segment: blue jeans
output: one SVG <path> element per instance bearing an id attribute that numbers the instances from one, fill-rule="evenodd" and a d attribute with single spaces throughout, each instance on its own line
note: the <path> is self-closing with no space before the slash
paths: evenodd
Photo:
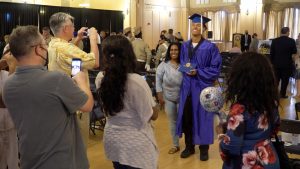
<path id="1" fill-rule="evenodd" d="M 174 146 L 179 147 L 179 138 L 176 134 L 176 124 L 178 112 L 178 106 L 179 104 L 175 102 L 170 101 L 166 99 L 164 99 L 165 101 L 165 111 L 167 115 L 168 116 L 170 129 L 173 143 Z"/>

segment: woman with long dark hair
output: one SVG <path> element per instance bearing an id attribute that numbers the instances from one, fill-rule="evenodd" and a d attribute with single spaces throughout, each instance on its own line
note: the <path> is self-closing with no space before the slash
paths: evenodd
<path id="1" fill-rule="evenodd" d="M 274 74 L 271 63 L 267 57 L 253 52 L 247 52 L 238 57 L 232 64 L 232 69 L 227 82 L 228 87 L 226 93 L 226 101 L 232 105 L 228 117 L 227 130 L 226 134 L 220 135 L 220 140 L 221 156 L 224 162 L 223 165 L 223 169 L 253 168 L 268 169 L 279 169 L 279 163 L 276 151 L 273 146 L 270 140 L 271 136 L 276 132 L 279 123 L 278 106 L 279 100 L 278 91 Z"/>
<path id="2" fill-rule="evenodd" d="M 107 158 L 112 161 L 115 169 L 126 169 L 143 168 L 152 169 L 157 168 L 158 154 L 156 143 L 150 121 L 157 119 L 157 110 L 149 87 L 145 80 L 139 75 L 135 73 L 136 64 L 136 60 L 131 43 L 125 37 L 116 35 L 108 37 L 103 43 L 103 52 L 105 59 L 105 63 L 106 67 L 104 71 L 104 76 L 100 83 L 100 87 L 97 92 L 99 98 L 98 100 L 107 118 L 107 122 L 104 131 L 104 147 Z"/>
<path id="3" fill-rule="evenodd" d="M 173 147 L 169 150 L 168 154 L 174 154 L 180 150 L 179 145 L 179 138 L 176 134 L 177 110 L 179 102 L 179 98 L 180 86 L 182 82 L 182 73 L 178 70 L 180 63 L 179 53 L 180 53 L 180 43 L 171 43 L 167 50 L 165 61 L 160 63 L 157 69 L 156 74 L 156 90 L 158 97 L 159 102 L 161 106 L 164 106 L 167 115 L 169 119 L 171 134 L 172 135 Z"/>

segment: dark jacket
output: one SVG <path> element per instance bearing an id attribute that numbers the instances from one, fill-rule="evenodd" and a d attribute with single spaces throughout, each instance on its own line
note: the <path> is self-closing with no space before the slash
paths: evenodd
<path id="1" fill-rule="evenodd" d="M 245 46 L 245 35 L 244 33 L 241 37 L 241 47 L 244 48 Z M 249 47 L 251 43 L 251 35 L 248 34 L 247 43 Z"/>
<path id="2" fill-rule="evenodd" d="M 282 68 L 286 69 L 293 68 L 293 64 L 292 55 L 297 53 L 297 50 L 295 40 L 286 36 L 282 36 L 277 38 L 276 38 L 273 40 L 272 41 L 270 53 L 271 57 L 271 61 L 275 68 Z"/>

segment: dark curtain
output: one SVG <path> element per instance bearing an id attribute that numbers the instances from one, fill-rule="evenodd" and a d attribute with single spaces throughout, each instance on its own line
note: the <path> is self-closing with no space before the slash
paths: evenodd
<path id="1" fill-rule="evenodd" d="M 0 31 L 2 36 L 7 35 L 5 34 L 10 34 L 13 28 L 17 27 L 16 26 L 21 24 L 20 14 L 21 14 L 19 10 L 20 10 L 20 5 L 18 4 L 12 5 L 9 3 L 0 3 L 0 10 L 1 22 Z"/>
<path id="2" fill-rule="evenodd" d="M 61 7 L 60 10 L 60 12 L 64 12 L 69 14 L 74 17 L 74 22 L 75 30 L 77 30 L 77 32 L 80 28 L 84 26 L 81 22 L 81 9 L 79 8 L 73 8 L 65 7 Z"/>
<path id="3" fill-rule="evenodd" d="M 102 31 L 109 32 L 110 30 L 110 15 L 111 11 L 107 10 L 99 10 L 98 13 L 97 18 L 98 16 L 98 22 L 102 23 L 101 24 L 98 30 L 99 32 Z"/>
<path id="4" fill-rule="evenodd" d="M 82 26 L 90 28 L 90 27 L 94 27 L 98 30 L 100 26 L 100 23 L 97 18 L 98 10 L 90 9 L 82 9 L 81 12 L 82 15 L 81 20 L 81 24 Z M 83 50 L 86 52 L 90 52 L 90 44 L 89 39 L 84 39 L 83 42 L 84 46 Z"/>
<path id="5" fill-rule="evenodd" d="M 90 28 L 91 27 L 95 27 L 98 31 L 99 29 L 100 28 L 102 23 L 101 24 L 101 20 L 98 19 L 99 10 L 91 9 L 83 9 L 81 10 L 82 14 L 81 21 L 82 25 Z"/>
<path id="6" fill-rule="evenodd" d="M 25 4 L 18 4 L 19 18 L 19 25 L 38 25 L 38 15 L 40 11 L 39 10 L 39 6 L 35 5 Z"/>
<path id="7" fill-rule="evenodd" d="M 2 39 L 5 34 L 10 34 L 13 28 L 14 28 L 18 25 L 34 25 L 39 26 L 40 30 L 45 26 L 49 26 L 49 19 L 54 13 L 61 12 L 65 12 L 71 14 L 75 19 L 75 29 L 78 30 L 84 26 L 91 27 L 95 27 L 99 32 L 102 30 L 112 32 L 112 31 L 117 32 L 123 30 L 123 16 L 122 11 L 98 10 L 94 9 L 78 8 L 60 7 L 54 6 L 36 5 L 20 3 L 14 3 L 0 2 L 0 22 L 1 20 L 0 29 L 0 39 Z"/>
<path id="8" fill-rule="evenodd" d="M 59 12 L 60 11 L 60 7 L 48 6 L 39 6 L 39 24 L 40 32 L 42 28 L 46 26 L 50 27 L 49 24 L 49 20 L 51 16 L 55 13 Z"/>
<path id="9" fill-rule="evenodd" d="M 110 24 L 111 28 L 111 32 L 123 32 L 123 15 L 122 11 L 111 11 L 111 18 L 110 16 L 111 26 Z"/>

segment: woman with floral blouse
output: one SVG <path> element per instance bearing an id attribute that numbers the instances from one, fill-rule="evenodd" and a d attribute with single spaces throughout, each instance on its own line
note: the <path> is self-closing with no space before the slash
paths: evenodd
<path id="1" fill-rule="evenodd" d="M 277 130 L 280 118 L 279 117 L 277 108 L 279 103 L 278 96 L 278 91 L 273 70 L 269 60 L 265 56 L 255 53 L 249 52 L 243 54 L 233 62 L 232 69 L 227 82 L 228 87 L 226 93 L 226 101 L 232 103 L 227 122 L 227 130 L 225 134 L 219 134 L 220 144 L 220 154 L 224 162 L 223 165 L 223 169 L 279 169 L 279 162 L 276 151 L 271 143 L 270 139 Z"/>

